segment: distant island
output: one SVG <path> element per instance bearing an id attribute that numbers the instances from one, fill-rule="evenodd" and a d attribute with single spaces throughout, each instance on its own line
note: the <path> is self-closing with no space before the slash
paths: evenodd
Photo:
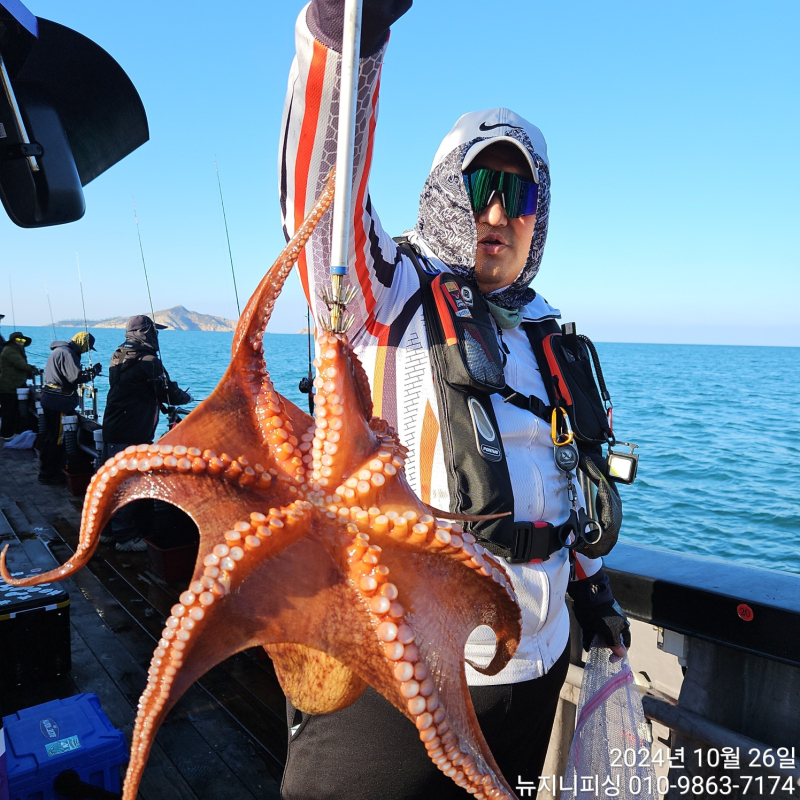
<path id="1" fill-rule="evenodd" d="M 155 312 L 155 322 L 164 325 L 170 330 L 231 331 L 235 330 L 236 322 L 227 318 L 197 313 L 179 305 L 172 308 Z M 87 325 L 94 328 L 124 329 L 131 315 L 99 320 L 86 320 Z M 69 327 L 83 327 L 84 323 L 83 319 L 70 319 L 57 322 L 56 326 Z M 146 316 L 151 316 L 148 311 Z"/>

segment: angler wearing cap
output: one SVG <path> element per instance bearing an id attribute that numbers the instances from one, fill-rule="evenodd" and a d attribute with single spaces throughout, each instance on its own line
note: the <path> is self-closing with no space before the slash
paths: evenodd
<path id="1" fill-rule="evenodd" d="M 63 469 L 65 458 L 65 447 L 62 441 L 62 415 L 73 415 L 79 403 L 78 386 L 92 381 L 102 370 L 100 363 L 84 369 L 81 365 L 81 356 L 94 349 L 95 337 L 86 331 L 79 331 L 68 341 L 53 341 L 50 346 L 51 351 L 45 367 L 41 402 L 45 423 L 45 430 L 41 440 L 39 481 L 50 485 L 64 482 Z"/>
<path id="2" fill-rule="evenodd" d="M 2 335 L 2 332 L 0 332 L 0 352 L 6 343 L 6 341 Z M 5 315 L 1 314 L 0 315 L 0 322 L 3 318 L 4 320 Z"/>
<path id="3" fill-rule="evenodd" d="M 25 423 L 19 411 L 17 390 L 25 386 L 28 379 L 39 373 L 37 368 L 27 362 L 26 348 L 30 346 L 32 339 L 19 331 L 14 331 L 0 351 L 0 414 L 2 421 L 0 428 L 0 437 L 10 439 L 25 429 Z"/>
<path id="4" fill-rule="evenodd" d="M 596 638 L 619 659 L 630 641 L 627 621 L 614 600 L 599 557 L 613 545 L 622 516 L 616 492 L 595 464 L 601 447 L 580 446 L 580 466 L 598 479 L 599 545 L 589 543 L 583 494 L 553 456 L 566 441 L 566 414 L 549 423 L 556 405 L 540 346 L 546 332 L 559 332 L 560 312 L 529 287 L 540 266 L 547 236 L 551 173 L 545 140 L 539 129 L 511 110 L 498 108 L 463 115 L 441 143 L 422 191 L 416 225 L 399 245 L 382 229 L 368 187 L 376 121 L 379 78 L 390 25 L 411 7 L 410 0 L 364 0 L 353 170 L 354 228 L 348 282 L 359 290 L 346 311 L 356 317 L 348 335 L 371 381 L 375 414 L 391 423 L 408 449 L 405 477 L 424 503 L 466 514 L 511 514 L 469 526 L 485 548 L 507 560 L 522 612 L 522 638 L 512 661 L 498 674 L 489 678 L 467 664 L 466 675 L 478 719 L 493 754 L 510 785 L 537 786 L 569 658 L 569 619 L 564 596 L 570 592 L 586 648 Z M 354 704 L 335 714 L 312 716 L 287 708 L 292 733 L 282 791 L 283 799 L 461 797 L 466 795 L 430 762 L 412 724 L 369 687 Z M 281 138 L 281 205 L 286 236 L 291 236 L 312 207 L 334 162 L 344 0 L 312 0 L 296 21 L 297 54 L 291 70 Z M 326 216 L 297 262 L 302 284 L 318 315 L 326 313 L 319 290 L 330 284 L 331 216 Z M 495 635 L 481 636 L 479 628 L 466 645 L 467 662 L 487 663 L 495 648 Z M 420 121 L 411 114 L 408 128 Z"/>
<path id="5" fill-rule="evenodd" d="M 175 405 L 192 402 L 191 396 L 171 380 L 159 357 L 158 331 L 166 328 L 144 315 L 131 317 L 126 326 L 125 340 L 112 355 L 109 370 L 109 389 L 103 419 L 104 459 L 108 459 L 128 446 L 153 442 L 162 403 Z M 100 541 L 114 541 L 118 551 L 144 551 L 146 547 L 134 507 L 126 506 L 116 513 L 110 524 L 110 539 L 105 534 Z"/>

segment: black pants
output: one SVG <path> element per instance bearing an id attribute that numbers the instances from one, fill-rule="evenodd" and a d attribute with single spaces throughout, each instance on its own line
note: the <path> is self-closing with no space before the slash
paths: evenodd
<path id="1" fill-rule="evenodd" d="M 2 424 L 0 428 L 0 435 L 6 438 L 11 437 L 18 433 L 22 432 L 18 401 L 16 391 L 12 393 L 0 393 L 0 417 L 2 417 Z"/>
<path id="2" fill-rule="evenodd" d="M 287 703 L 288 725 L 301 724 L 290 741 L 281 790 L 282 800 L 457 800 L 470 796 L 442 774 L 430 760 L 414 726 L 376 691 L 368 687 L 360 699 L 349 707 L 333 714 L 315 716 L 302 714 Z M 543 767 L 561 689 L 569 666 L 568 646 L 547 674 L 537 679 L 516 684 L 470 687 L 471 698 L 484 736 L 506 780 L 514 788 L 520 779 L 537 783 Z"/>
<path id="3" fill-rule="evenodd" d="M 40 440 L 40 470 L 39 477 L 47 479 L 59 476 L 65 464 L 65 447 L 61 439 L 61 423 L 62 411 L 43 409 L 45 428 Z"/>

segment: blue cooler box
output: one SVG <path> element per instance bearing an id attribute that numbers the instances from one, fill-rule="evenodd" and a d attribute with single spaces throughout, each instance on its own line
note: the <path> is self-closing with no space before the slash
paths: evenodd
<path id="1" fill-rule="evenodd" d="M 0 725 L 0 800 L 9 800 L 7 780 L 6 760 L 5 749 L 5 740 L 2 725 Z"/>
<path id="2" fill-rule="evenodd" d="M 116 793 L 120 793 L 120 767 L 127 762 L 127 744 L 123 732 L 114 728 L 103 712 L 98 697 L 94 694 L 80 694 L 63 700 L 58 700 L 23 710 L 13 715 L 3 718 L 10 800 L 57 800 L 58 796 L 53 788 L 54 779 L 64 770 L 75 770 L 82 781 Z"/>

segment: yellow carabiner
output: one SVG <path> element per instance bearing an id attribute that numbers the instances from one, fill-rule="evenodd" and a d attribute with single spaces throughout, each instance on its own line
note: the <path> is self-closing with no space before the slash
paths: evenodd
<path id="1" fill-rule="evenodd" d="M 574 439 L 574 435 L 571 427 L 567 413 L 562 407 L 554 407 L 551 422 L 551 437 L 554 445 L 558 447 L 567 445 L 572 443 Z M 565 429 L 564 433 L 558 433 L 558 412 L 561 411 L 561 421 Z"/>

